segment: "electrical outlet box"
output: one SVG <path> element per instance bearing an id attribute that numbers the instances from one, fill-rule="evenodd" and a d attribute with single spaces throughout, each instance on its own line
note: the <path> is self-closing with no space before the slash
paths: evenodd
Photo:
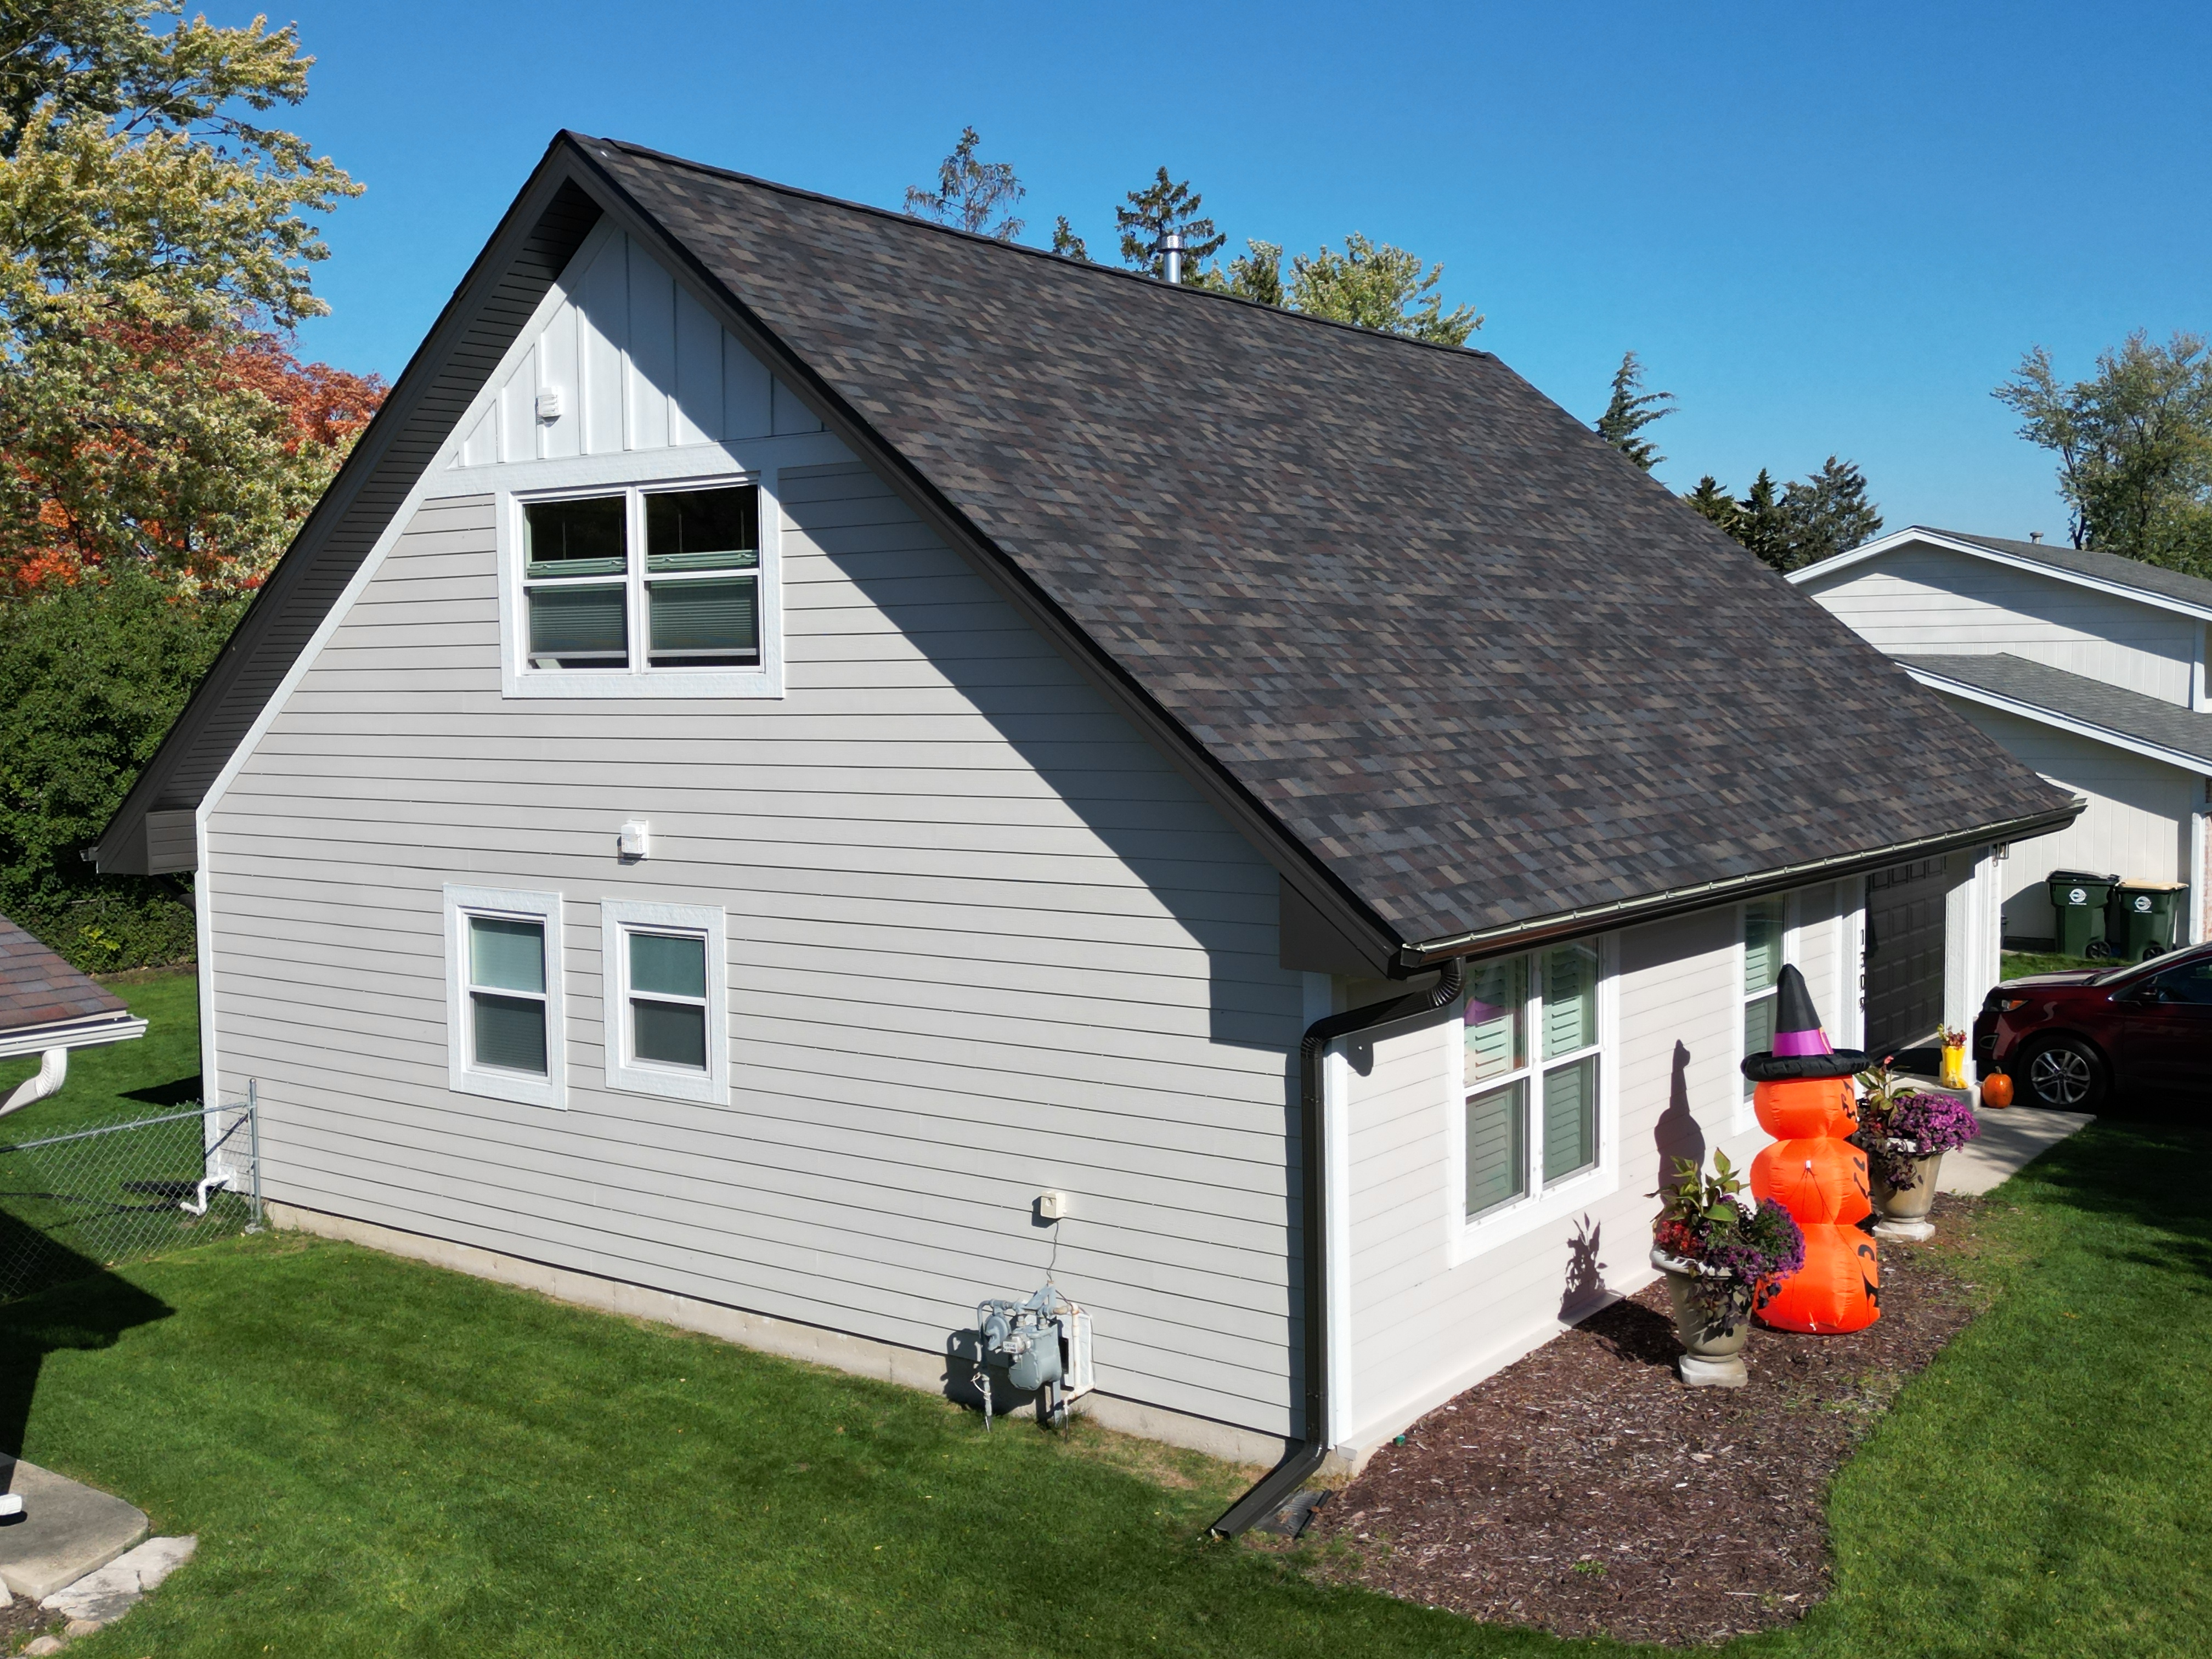
<path id="1" fill-rule="evenodd" d="M 1072 1215 L 1072 1202 L 1066 1194 L 1054 1189 L 1040 1193 L 1036 1200 L 1037 1213 L 1042 1220 L 1054 1222 Z"/>
<path id="2" fill-rule="evenodd" d="M 650 823 L 639 821 L 629 821 L 621 825 L 618 833 L 618 854 L 623 860 L 631 861 L 643 860 L 650 856 Z"/>

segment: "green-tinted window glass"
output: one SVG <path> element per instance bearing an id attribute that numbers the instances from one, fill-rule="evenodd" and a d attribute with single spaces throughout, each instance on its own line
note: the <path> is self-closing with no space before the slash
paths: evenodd
<path id="1" fill-rule="evenodd" d="M 627 667 L 629 655 L 625 591 L 619 586 L 565 586 L 533 587 L 528 590 L 529 653 L 537 667 Z"/>
<path id="2" fill-rule="evenodd" d="M 1598 1056 L 1592 1055 L 1549 1069 L 1543 1077 L 1543 1167 L 1547 1185 L 1593 1166 L 1597 1162 L 1597 1113 Z"/>
<path id="3" fill-rule="evenodd" d="M 665 1003 L 636 997 L 632 1000 L 633 1048 L 637 1060 L 703 1071 L 707 1063 L 706 1008 L 700 1005 Z"/>
<path id="4" fill-rule="evenodd" d="M 1472 1096 L 1466 1103 L 1466 1212 L 1471 1218 L 1526 1194 L 1528 1182 L 1526 1079 L 1516 1079 L 1506 1086 Z"/>
<path id="5" fill-rule="evenodd" d="M 757 578 L 750 576 L 731 579 L 708 579 L 648 583 L 648 613 L 651 662 L 653 666 L 711 665 L 755 662 L 758 655 Z"/>
<path id="6" fill-rule="evenodd" d="M 1778 997 L 1775 993 L 1770 992 L 1747 1003 L 1744 1014 L 1744 1054 L 1751 1055 L 1771 1052 L 1774 1038 Z M 1749 1098 L 1754 1085 L 1747 1078 L 1743 1084 L 1744 1096 Z"/>
<path id="7" fill-rule="evenodd" d="M 525 506 L 525 555 L 528 575 L 556 576 L 621 573 L 626 565 L 625 501 L 620 495 L 586 500 L 533 502 Z"/>
<path id="8" fill-rule="evenodd" d="M 1598 959 L 1595 949 L 1586 945 L 1569 945 L 1544 952 L 1542 991 L 1543 1053 L 1547 1059 L 1570 1054 L 1595 1045 L 1598 1039 L 1597 994 Z"/>
<path id="9" fill-rule="evenodd" d="M 649 493 L 646 497 L 647 569 L 700 568 L 663 562 L 673 559 L 696 559 L 705 555 L 753 553 L 758 549 L 757 490 L 752 485 L 697 490 Z M 752 562 L 730 559 L 731 563 Z"/>
<path id="10" fill-rule="evenodd" d="M 476 986 L 543 994 L 545 989 L 544 923 L 492 917 L 470 916 L 470 981 Z"/>
<path id="11" fill-rule="evenodd" d="M 695 936 L 676 936 L 634 931 L 629 935 L 630 988 L 639 993 L 702 999 L 706 996 L 704 941 Z"/>
<path id="12" fill-rule="evenodd" d="M 478 1066 L 542 1076 L 547 1075 L 546 1006 L 540 1000 L 471 991 L 474 1060 Z"/>
<path id="13" fill-rule="evenodd" d="M 1464 1012 L 1465 1076 L 1468 1086 L 1513 1073 L 1525 1064 L 1526 958 L 1514 958 L 1503 962 L 1485 963 L 1471 970 Z"/>
<path id="14" fill-rule="evenodd" d="M 1775 987 L 1784 960 L 1784 904 L 1780 899 L 1749 903 L 1745 909 L 1745 992 L 1748 995 Z"/>

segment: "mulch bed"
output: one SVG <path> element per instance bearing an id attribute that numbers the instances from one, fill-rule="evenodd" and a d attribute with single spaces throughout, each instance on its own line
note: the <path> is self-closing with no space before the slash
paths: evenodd
<path id="1" fill-rule="evenodd" d="M 41 1608 L 37 1601 L 21 1595 L 14 1596 L 9 1605 L 0 1608 L 0 1654 L 15 1653 L 28 1638 L 60 1625 L 63 1616 Z"/>
<path id="2" fill-rule="evenodd" d="M 1316 1513 L 1306 1538 L 1340 1546 L 1317 1552 L 1316 1571 L 1484 1620 L 1537 1626 L 1560 1635 L 1673 1644 L 1712 1643 L 1796 1620 L 1828 1589 L 1823 1501 L 1830 1478 L 1895 1395 L 1978 1310 L 1980 1293 L 1951 1246 L 1971 1236 L 1985 1200 L 1944 1194 L 1936 1200 L 1937 1239 L 1929 1245 L 1882 1244 L 1882 1318 L 1861 1334 L 1812 1337 L 1757 1328 L 1747 1351 L 1752 1385 L 1741 1390 L 1684 1389 L 1671 1371 L 1680 1349 L 1663 1282 L 1608 1308 L 1424 1419 Z"/>

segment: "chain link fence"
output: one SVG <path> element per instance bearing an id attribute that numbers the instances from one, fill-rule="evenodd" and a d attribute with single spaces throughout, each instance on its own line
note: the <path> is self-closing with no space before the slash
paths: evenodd
<path id="1" fill-rule="evenodd" d="M 246 1100 L 88 1127 L 39 1139 L 11 1139 L 0 1133 L 0 1302 L 11 1301 L 118 1264 L 145 1259 L 179 1246 L 238 1233 L 261 1224 L 257 1110 L 251 1091 Z"/>

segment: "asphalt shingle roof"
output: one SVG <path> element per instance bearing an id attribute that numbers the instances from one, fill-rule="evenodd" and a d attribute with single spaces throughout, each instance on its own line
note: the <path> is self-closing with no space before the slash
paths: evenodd
<path id="1" fill-rule="evenodd" d="M 1913 667 L 2112 732 L 2178 751 L 2212 769 L 2212 713 L 2196 712 L 2162 700 L 2007 653 L 1899 655 L 1898 660 Z"/>
<path id="2" fill-rule="evenodd" d="M 1949 834 L 2063 808 L 2069 799 L 1982 738 L 1884 657 L 1696 516 L 1490 354 L 1429 347 L 1054 258 L 600 140 L 580 140 L 621 188 L 1051 602 L 1404 941 L 1416 943 Z M 1957 764 L 1918 765 L 1936 735 Z"/>
<path id="3" fill-rule="evenodd" d="M 2202 606 L 2212 607 L 2212 580 L 2110 553 L 1936 529 L 1934 533 L 2024 558 L 2052 568 L 2141 590 Z"/>
<path id="4" fill-rule="evenodd" d="M 107 1014 L 127 1017 L 125 1004 L 72 967 L 5 916 L 0 916 L 0 1036 Z"/>

